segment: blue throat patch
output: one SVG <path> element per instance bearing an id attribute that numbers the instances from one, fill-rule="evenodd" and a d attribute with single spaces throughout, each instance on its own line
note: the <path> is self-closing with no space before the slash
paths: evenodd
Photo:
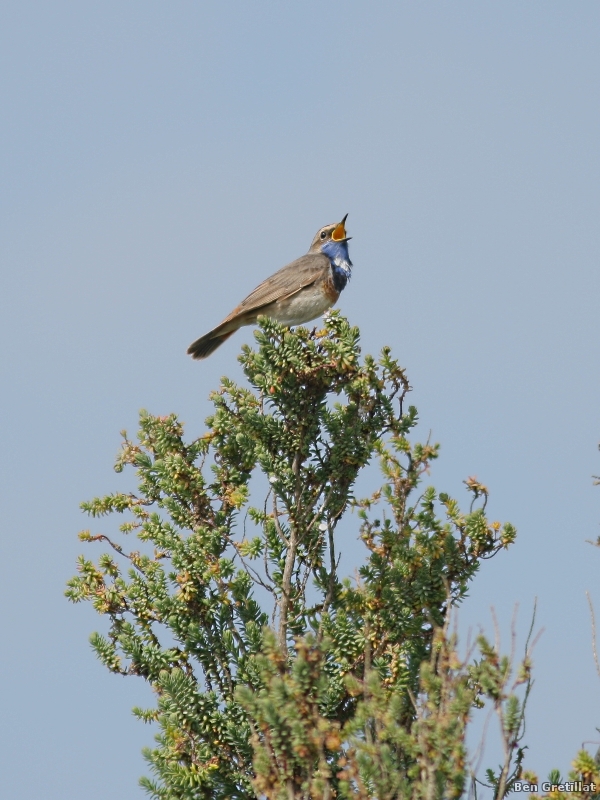
<path id="1" fill-rule="evenodd" d="M 339 293 L 344 289 L 351 276 L 352 263 L 349 257 L 348 246 L 347 241 L 337 241 L 330 240 L 321 247 L 321 252 L 325 254 L 329 258 L 332 270 L 333 283 L 336 291 Z"/>

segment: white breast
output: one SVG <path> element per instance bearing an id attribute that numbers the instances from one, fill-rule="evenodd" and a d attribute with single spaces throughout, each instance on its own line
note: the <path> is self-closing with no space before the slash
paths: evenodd
<path id="1" fill-rule="evenodd" d="M 321 288 L 313 285 L 304 288 L 289 298 L 277 301 L 272 316 L 284 325 L 298 325 L 312 320 L 322 315 L 333 304 L 331 299 L 325 296 Z"/>

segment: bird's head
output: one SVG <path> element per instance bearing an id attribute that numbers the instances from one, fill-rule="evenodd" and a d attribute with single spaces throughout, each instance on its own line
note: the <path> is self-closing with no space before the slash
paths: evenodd
<path id="1" fill-rule="evenodd" d="M 351 237 L 348 237 L 346 233 L 345 224 L 348 215 L 347 213 L 340 222 L 328 225 L 320 229 L 315 236 L 310 247 L 309 252 L 324 252 L 329 255 L 343 247 L 347 255 L 347 243 Z"/>

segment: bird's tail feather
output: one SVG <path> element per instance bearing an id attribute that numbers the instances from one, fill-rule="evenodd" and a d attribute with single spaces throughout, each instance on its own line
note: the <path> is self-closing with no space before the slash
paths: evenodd
<path id="1" fill-rule="evenodd" d="M 189 346 L 187 353 L 197 360 L 203 359 L 209 356 L 225 341 L 235 332 L 233 330 L 223 333 L 218 333 L 218 328 L 216 331 L 212 331 L 198 339 Z"/>

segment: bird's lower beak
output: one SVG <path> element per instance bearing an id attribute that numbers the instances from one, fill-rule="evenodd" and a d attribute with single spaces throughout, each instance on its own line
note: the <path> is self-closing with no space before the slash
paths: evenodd
<path id="1" fill-rule="evenodd" d="M 348 214 L 346 214 L 340 223 L 336 226 L 331 235 L 332 240 L 337 241 L 342 241 L 346 239 L 345 221 L 346 221 Z"/>

